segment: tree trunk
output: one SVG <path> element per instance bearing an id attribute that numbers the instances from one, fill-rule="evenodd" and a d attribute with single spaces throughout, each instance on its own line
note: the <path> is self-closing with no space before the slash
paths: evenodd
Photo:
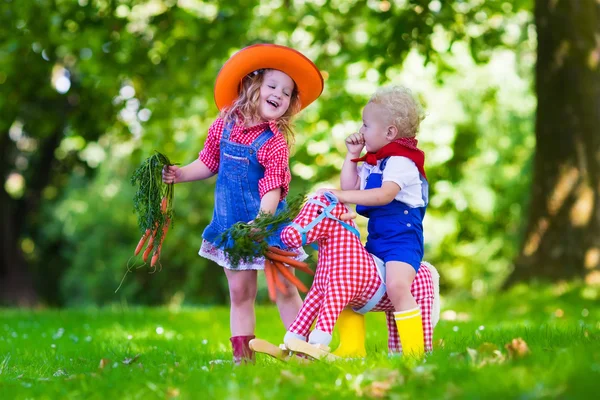
<path id="1" fill-rule="evenodd" d="M 7 304 L 23 306 L 31 306 L 38 300 L 34 289 L 32 277 L 29 273 L 27 264 L 22 254 L 19 244 L 19 232 L 22 230 L 18 228 L 20 216 L 15 211 L 13 206 L 16 202 L 12 200 L 8 194 L 2 188 L 0 198 L 2 221 L 0 234 L 0 238 L 2 245 L 2 256 L 0 259 L 0 304 Z"/>
<path id="2" fill-rule="evenodd" d="M 23 255 L 20 243 L 24 232 L 36 232 L 38 228 L 38 223 L 34 222 L 40 210 L 41 204 L 42 191 L 50 182 L 53 169 L 54 154 L 62 136 L 65 119 L 63 115 L 60 124 L 49 137 L 41 140 L 37 156 L 32 162 L 31 168 L 34 172 L 27 176 L 26 190 L 23 197 L 19 199 L 13 199 L 3 187 L 0 191 L 0 205 L 1 209 L 0 238 L 2 245 L 2 255 L 0 259 L 0 304 L 5 304 L 21 306 L 34 306 L 38 300 L 38 295 L 29 264 Z M 2 175 L 7 176 L 13 169 L 11 162 L 14 158 L 17 151 L 14 144 L 8 139 L 9 133 L 5 133 L 0 141 L 0 153 L 3 157 L 2 170 Z M 57 284 L 52 282 L 44 282 L 44 284 Z"/>
<path id="3" fill-rule="evenodd" d="M 600 280 L 600 157 L 600 3 L 596 0 L 535 0 L 535 15 L 538 37 L 538 57 L 536 69 L 536 90 L 538 102 L 536 121 L 536 150 L 529 217 L 520 253 L 515 263 L 515 269 L 508 283 L 535 277 L 556 280 L 565 278 L 582 277 L 595 282 Z"/>

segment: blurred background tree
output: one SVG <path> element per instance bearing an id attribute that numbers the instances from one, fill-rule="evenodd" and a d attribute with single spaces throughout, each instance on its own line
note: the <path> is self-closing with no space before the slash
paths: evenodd
<path id="1" fill-rule="evenodd" d="M 227 295 L 222 269 L 196 255 L 202 231 L 211 218 L 213 180 L 176 186 L 175 226 L 165 243 L 160 274 L 136 269 L 114 295 L 140 235 L 132 209 L 133 188 L 128 181 L 134 169 L 156 149 L 183 164 L 197 158 L 210 124 L 218 114 L 211 95 L 214 79 L 225 59 L 244 46 L 258 42 L 272 42 L 294 47 L 316 62 L 323 72 L 326 88 L 320 100 L 299 115 L 296 125 L 297 138 L 290 165 L 294 176 L 291 194 L 305 193 L 322 183 L 337 185 L 345 149 L 343 138 L 358 128 L 362 107 L 377 86 L 396 82 L 412 88 L 428 110 L 419 138 L 427 155 L 432 194 L 426 222 L 426 258 L 440 269 L 446 290 L 478 298 L 521 278 L 586 276 L 593 284 L 600 265 L 598 198 L 598 125 L 600 30 L 600 4 L 593 0 L 565 2 L 533 1 L 468 0 L 324 1 L 74 0 L 2 0 L 0 7 L 0 121 L 3 188 L 1 192 L 3 250 L 0 267 L 0 301 L 13 304 L 83 305 L 126 300 L 142 304 L 226 302 Z"/>

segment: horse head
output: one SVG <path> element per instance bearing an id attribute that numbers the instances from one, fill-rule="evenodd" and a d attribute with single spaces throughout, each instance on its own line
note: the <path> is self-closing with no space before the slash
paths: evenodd
<path id="1" fill-rule="evenodd" d="M 316 195 L 309 198 L 291 224 L 284 229 L 281 234 L 282 241 L 290 248 L 297 248 L 304 245 L 316 242 L 322 242 L 331 236 L 342 231 L 347 230 L 356 235 L 360 236 L 352 217 L 350 210 L 344 204 L 339 202 L 338 198 L 330 192 L 326 192 L 320 195 Z"/>

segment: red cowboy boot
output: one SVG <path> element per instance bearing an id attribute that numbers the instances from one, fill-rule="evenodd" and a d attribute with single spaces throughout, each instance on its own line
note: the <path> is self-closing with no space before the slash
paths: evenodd
<path id="1" fill-rule="evenodd" d="M 255 353 L 250 349 L 249 345 L 249 341 L 256 337 L 253 335 L 248 335 L 246 336 L 235 336 L 230 338 L 232 346 L 233 354 L 233 360 L 236 365 L 251 363 L 255 363 Z"/>

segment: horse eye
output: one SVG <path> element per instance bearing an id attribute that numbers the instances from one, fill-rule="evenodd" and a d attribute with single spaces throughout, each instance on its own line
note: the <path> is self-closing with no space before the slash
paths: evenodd
<path id="1" fill-rule="evenodd" d="M 323 210 L 317 210 L 317 214 L 319 214 L 319 215 L 323 213 Z"/>

